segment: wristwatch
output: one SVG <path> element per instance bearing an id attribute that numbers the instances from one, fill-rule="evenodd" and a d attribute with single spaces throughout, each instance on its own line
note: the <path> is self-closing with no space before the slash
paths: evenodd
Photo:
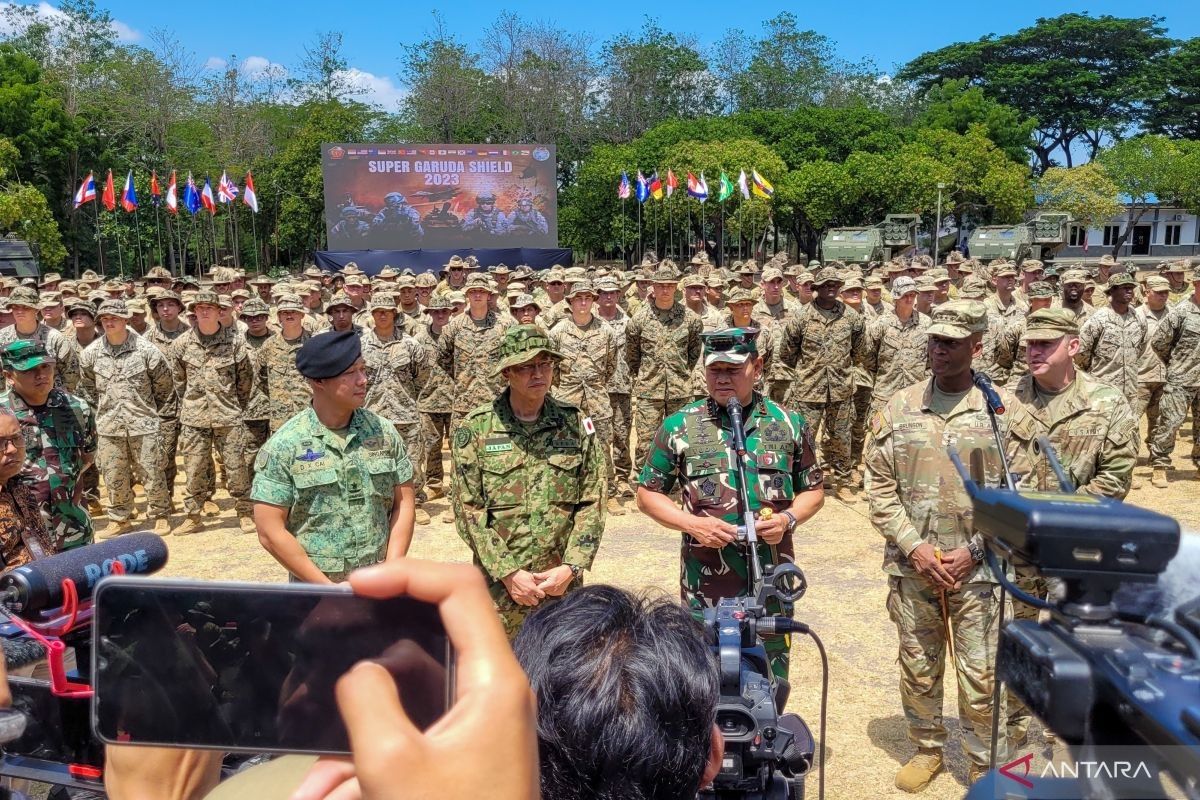
<path id="1" fill-rule="evenodd" d="M 583 569 L 577 565 L 571 564 L 565 564 L 563 565 L 568 566 L 572 574 L 573 579 L 577 580 L 581 578 L 583 573 Z"/>
<path id="2" fill-rule="evenodd" d="M 984 560 L 985 554 L 982 545 L 974 541 L 970 541 L 967 545 L 968 550 L 972 558 L 975 563 L 980 563 Z"/>
<path id="3" fill-rule="evenodd" d="M 797 524 L 797 520 L 794 514 L 790 510 L 786 510 L 781 513 L 788 518 L 788 523 L 786 529 L 786 533 L 791 534 L 793 531 Z"/>

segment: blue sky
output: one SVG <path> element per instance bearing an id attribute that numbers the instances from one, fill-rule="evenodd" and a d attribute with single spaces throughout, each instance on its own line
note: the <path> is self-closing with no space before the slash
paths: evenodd
<path id="1" fill-rule="evenodd" d="M 761 31 L 761 22 L 786 9 L 796 14 L 802 24 L 835 40 L 840 57 L 853 61 L 869 57 L 885 72 L 921 53 L 956 41 L 973 40 L 989 33 L 1004 34 L 1033 23 L 1036 18 L 1074 11 L 1120 16 L 1155 15 L 1163 17 L 1171 35 L 1182 39 L 1200 35 L 1200 7 L 1195 0 L 1173 0 L 1133 4 L 1104 0 L 1070 3 L 1047 0 L 1011 0 L 998 4 L 916 0 L 912 2 L 806 2 L 802 4 L 692 0 L 686 3 L 647 4 L 630 0 L 610 0 L 601 4 L 515 1 L 501 4 L 462 0 L 439 8 L 450 27 L 464 40 L 474 44 L 501 10 L 510 10 L 527 18 L 549 20 L 569 30 L 585 31 L 598 42 L 619 33 L 638 29 L 649 9 L 665 29 L 695 35 L 702 45 L 710 45 L 729 27 L 739 27 L 753 35 Z M 116 18 L 123 39 L 138 41 L 156 27 L 171 30 L 203 61 L 215 66 L 232 54 L 256 67 L 272 62 L 289 68 L 298 61 L 305 45 L 320 31 L 342 31 L 346 58 L 372 99 L 392 107 L 404 91 L 397 76 L 399 45 L 420 40 L 432 25 L 431 6 L 383 1 L 374 3 L 255 0 L 191 3 L 132 0 L 96 0 Z"/>

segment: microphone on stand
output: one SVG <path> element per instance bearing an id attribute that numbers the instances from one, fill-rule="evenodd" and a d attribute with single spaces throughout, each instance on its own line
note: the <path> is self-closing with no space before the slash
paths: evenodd
<path id="1" fill-rule="evenodd" d="M 989 376 L 985 373 L 972 370 L 972 375 L 973 383 L 982 392 L 989 407 L 994 414 L 1002 416 L 1005 412 L 1005 407 Z"/>

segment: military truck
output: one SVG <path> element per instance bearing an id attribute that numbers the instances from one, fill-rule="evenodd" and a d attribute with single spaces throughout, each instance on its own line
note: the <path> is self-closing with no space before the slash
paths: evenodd
<path id="1" fill-rule="evenodd" d="M 863 264 L 874 261 L 886 261 L 904 252 L 915 245 L 917 231 L 921 221 L 920 216 L 915 214 L 888 214 L 883 221 L 872 226 L 831 228 L 824 236 L 821 247 L 821 257 L 823 261 L 837 260 L 847 264 L 854 263 Z"/>
<path id="2" fill-rule="evenodd" d="M 36 279 L 40 277 L 40 269 L 35 252 L 36 245 L 31 246 L 28 242 L 18 239 L 11 233 L 0 239 L 0 275 L 19 278 L 31 277 Z"/>
<path id="3" fill-rule="evenodd" d="M 1059 212 L 1039 212 L 1026 221 L 1009 225 L 980 226 L 973 231 L 968 242 L 971 256 L 984 262 L 1003 257 L 1018 264 L 1027 259 L 1033 258 L 1044 262 L 1052 260 L 1054 256 L 1067 242 L 1067 230 L 1071 215 Z"/>

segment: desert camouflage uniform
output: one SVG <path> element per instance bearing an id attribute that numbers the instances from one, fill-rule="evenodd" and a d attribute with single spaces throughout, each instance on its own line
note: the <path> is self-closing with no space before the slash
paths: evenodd
<path id="1" fill-rule="evenodd" d="M 296 367 L 296 352 L 313 334 L 304 329 L 299 338 L 289 341 L 280 333 L 273 334 L 258 353 L 266 370 L 271 432 L 277 431 L 286 421 L 311 405 L 311 392 L 306 381 Z"/>
<path id="2" fill-rule="evenodd" d="M 412 481 L 416 492 L 423 489 L 425 459 L 420 415 L 417 406 L 417 398 L 429 374 L 425 349 L 412 337 L 397 331 L 397 337 L 389 341 L 381 341 L 373 329 L 362 334 L 362 357 L 366 363 L 368 384 L 364 407 L 394 424 L 404 443 L 408 458 L 413 467 Z"/>
<path id="3" fill-rule="evenodd" d="M 1098 381 L 1110 385 L 1123 395 L 1131 408 L 1136 407 L 1138 391 L 1138 372 L 1148 339 L 1148 327 L 1144 318 L 1133 309 L 1119 316 L 1109 305 L 1095 311 L 1080 327 L 1080 349 L 1075 358 L 1076 365 Z"/>
<path id="4" fill-rule="evenodd" d="M 499 397 L 469 413 L 453 433 L 452 457 L 458 480 L 452 499 L 458 533 L 472 551 L 475 564 L 483 569 L 492 596 L 509 636 L 514 636 L 533 608 L 518 605 L 508 594 L 501 580 L 519 569 L 537 573 L 565 563 L 588 570 L 597 552 L 604 526 L 606 492 L 602 453 L 595 437 L 584 432 L 581 411 L 547 396 L 537 423 L 520 423 L 512 412 L 507 388 Z"/>
<path id="5" fill-rule="evenodd" d="M 1023 304 L 1015 294 L 1007 306 L 1003 304 L 998 295 L 992 293 L 983 302 L 989 313 L 994 314 L 1004 319 L 1006 324 L 1016 318 L 1024 316 L 1028 308 L 1027 304 Z M 991 322 L 988 327 L 991 328 Z"/>
<path id="6" fill-rule="evenodd" d="M 1171 308 L 1166 317 L 1160 323 L 1149 345 L 1167 367 L 1166 387 L 1162 398 L 1158 433 L 1150 447 L 1151 467 L 1169 468 L 1171 454 L 1175 446 L 1177 436 L 1190 408 L 1200 401 L 1200 306 L 1190 297 Z M 1200 468 L 1200 425 L 1193 414 L 1193 440 L 1191 456 L 1193 462 Z"/>
<path id="7" fill-rule="evenodd" d="M 491 402 L 503 388 L 503 379 L 492 376 L 492 369 L 497 361 L 497 354 L 506 329 L 510 326 L 504 322 L 496 312 L 489 310 L 482 320 L 474 320 L 467 312 L 451 318 L 438 337 L 437 358 L 439 365 L 454 380 L 451 428 L 456 428 L 467 414 L 477 407 Z"/>
<path id="8" fill-rule="evenodd" d="M 814 302 L 804 305 L 798 315 L 787 322 L 782 335 L 780 359 L 795 371 L 785 406 L 801 413 L 815 441 L 819 430 L 823 430 L 821 446 L 822 456 L 837 485 L 850 484 L 853 402 L 853 353 L 865 331 L 862 316 L 843 302 L 835 300 L 835 306 L 826 312 Z"/>
<path id="9" fill-rule="evenodd" d="M 706 304 L 702 312 L 697 314 L 701 321 L 703 334 L 731 326 L 726 320 L 727 313 Z M 704 366 L 700 358 L 693 368 L 693 388 L 692 399 L 697 399 L 707 396 L 707 387 Z"/>
<path id="10" fill-rule="evenodd" d="M 657 431 L 639 476 L 639 485 L 648 490 L 668 495 L 679 483 L 684 511 L 697 516 L 715 517 L 738 526 L 742 521 L 738 514 L 737 473 L 727 413 L 709 398 L 693 402 L 667 418 Z M 822 480 L 808 426 L 803 417 L 756 393 L 743 421 L 748 453 L 755 454 L 745 462 L 749 503 L 756 515 L 763 507 L 778 512 L 788 509 L 797 492 L 821 488 Z M 731 543 L 720 549 L 701 546 L 687 534 L 681 534 L 680 597 L 695 613 L 714 606 L 721 597 L 741 597 L 747 594 L 748 563 L 744 544 Z M 768 637 L 765 642 L 774 675 L 785 680 L 788 674 L 790 637 Z M 760 541 L 757 552 L 764 567 L 795 559 L 792 535 L 786 535 L 777 546 Z"/>
<path id="11" fill-rule="evenodd" d="M 418 395 L 417 408 L 420 414 L 423 434 L 422 451 L 425 455 L 425 481 L 431 492 L 436 489 L 445 493 L 443 460 L 443 442 L 450 436 L 450 426 L 454 395 L 454 381 L 437 360 L 438 344 L 445 328 L 435 333 L 429 325 L 423 325 L 418 328 L 415 338 L 424 350 L 424 357 L 429 366 L 428 376 Z"/>
<path id="12" fill-rule="evenodd" d="M 0 349 L 17 340 L 35 341 L 41 345 L 49 355 L 55 358 L 54 386 L 72 394 L 76 389 L 79 378 L 79 352 L 65 335 L 39 321 L 34 333 L 28 335 L 19 333 L 14 324 L 0 329 Z M 0 391 L 6 387 L 6 381 L 0 372 Z"/>
<path id="13" fill-rule="evenodd" d="M 947 626 L 941 603 L 947 605 L 955 638 L 958 702 L 964 749 L 973 766 L 987 766 L 990 756 L 993 674 L 998 639 L 999 587 L 986 563 L 980 562 L 956 590 L 941 593 L 915 571 L 907 556 L 924 542 L 947 552 L 974 542 L 982 546 L 981 537 L 971 529 L 972 503 L 945 450 L 948 442 L 966 463 L 973 451 L 981 451 L 985 457 L 984 476 L 991 485 L 999 483 L 1002 469 L 982 394 L 971 387 L 943 417 L 933 409 L 954 401 L 954 397 L 936 396 L 933 378 L 902 389 L 871 419 L 866 481 L 872 525 L 886 538 L 883 568 L 891 584 L 886 608 L 899 633 L 900 689 L 910 740 L 922 748 L 943 749 L 947 735 L 942 715 Z M 1016 454 L 1007 432 L 1010 414 L 1000 417 L 1001 433 Z M 1006 390 L 998 389 L 1009 410 L 1017 403 Z M 997 751 L 1002 757 L 1006 748 L 1001 743 Z"/>
<path id="14" fill-rule="evenodd" d="M 179 408 L 178 399 L 180 387 L 175 386 L 176 395 L 175 412 L 170 418 L 164 417 L 160 418 L 159 433 L 162 449 L 162 458 L 165 475 L 164 481 L 168 491 L 169 500 L 173 501 L 174 486 L 177 473 L 177 454 L 180 425 L 178 416 Z M 170 349 L 174 341 L 192 328 L 185 321 L 179 320 L 179 330 L 171 332 L 166 331 L 156 322 L 149 327 L 143 338 L 156 346 L 170 364 Z"/>
<path id="15" fill-rule="evenodd" d="M 751 310 L 751 317 L 759 326 L 761 331 L 759 341 L 760 352 L 764 352 L 764 367 L 763 371 L 768 397 L 777 403 L 783 403 L 793 379 L 793 371 L 779 358 L 773 358 L 774 353 L 779 352 L 786 323 L 799 314 L 804 305 L 786 296 L 778 304 L 768 304 L 764 299 L 760 299 Z M 765 360 L 764 346 L 772 351 L 772 358 L 769 367 Z M 707 386 L 703 394 L 707 394 Z"/>
<path id="16" fill-rule="evenodd" d="M 267 342 L 275 335 L 273 331 L 260 338 L 247 333 L 243 335 L 251 361 L 254 375 L 253 389 L 250 400 L 243 415 L 243 421 L 246 431 L 245 457 L 248 470 L 252 468 L 259 449 L 270 436 L 271 403 L 269 395 L 268 372 L 263 356 L 263 349 Z"/>
<path id="17" fill-rule="evenodd" d="M 661 422 L 692 399 L 695 389 L 693 368 L 700 356 L 703 325 L 699 317 L 678 301 L 666 310 L 659 309 L 651 300 L 633 315 L 626 329 L 626 345 L 625 356 L 633 382 L 633 393 L 636 397 L 634 420 L 637 443 L 634 462 L 638 465 L 643 464 L 652 439 Z"/>
<path id="18" fill-rule="evenodd" d="M 631 381 L 628 363 L 626 359 L 626 333 L 630 317 L 618 307 L 613 319 L 604 321 L 613 329 L 617 344 L 617 355 L 615 368 L 607 386 L 609 402 L 613 412 L 612 421 L 612 457 L 613 471 L 608 494 L 613 497 L 631 493 L 630 482 L 634 467 L 630 449 L 630 439 L 632 427 Z"/>
<path id="19" fill-rule="evenodd" d="M 166 484 L 159 431 L 161 418 L 173 418 L 177 413 L 177 399 L 170 366 L 158 348 L 128 328 L 126 342 L 114 346 L 102 335 L 84 350 L 80 360 L 81 374 L 78 394 L 94 408 L 98 437 L 96 459 L 107 489 L 109 519 L 122 523 L 132 515 L 134 500 L 133 483 L 136 476 L 142 481 L 146 492 L 148 516 L 152 519 L 166 518 L 170 510 L 170 492 Z"/>
<path id="20" fill-rule="evenodd" d="M 550 330 L 549 337 L 555 348 L 565 358 L 556 365 L 554 396 L 564 404 L 578 408 L 594 424 L 596 442 L 602 452 L 606 485 L 611 495 L 616 479 L 611 453 L 613 434 L 612 422 L 613 412 L 608 396 L 607 387 L 623 353 L 619 350 L 617 335 L 605 321 L 593 314 L 591 321 L 581 328 L 571 316 L 561 320 Z"/>
<path id="21" fill-rule="evenodd" d="M 306 306 L 304 310 L 305 315 L 302 324 L 305 330 L 313 334 L 322 332 L 328 330 L 332 327 L 327 315 L 316 309 L 310 308 Z"/>
<path id="22" fill-rule="evenodd" d="M 854 358 L 874 379 L 871 407 L 871 414 L 875 415 L 899 391 L 928 376 L 928 338 L 925 331 L 932 322 L 928 316 L 914 309 L 908 321 L 903 323 L 891 309 L 867 324 L 864 336 L 859 341 Z"/>
<path id="23" fill-rule="evenodd" d="M 564 299 L 549 305 L 549 307 L 542 306 L 539 300 L 539 307 L 546 308 L 538 314 L 536 318 L 536 323 L 546 331 L 550 330 L 559 322 L 563 319 L 571 315 L 570 308 L 565 298 Z"/>
<path id="24" fill-rule="evenodd" d="M 1138 376 L 1137 402 L 1134 408 L 1135 420 L 1139 422 L 1144 413 L 1147 419 L 1147 433 L 1145 443 L 1149 448 L 1160 426 L 1160 406 L 1166 383 L 1166 366 L 1151 347 L 1147 345 L 1139 365 Z M 1151 310 L 1148 305 L 1142 305 L 1137 310 L 1147 324 L 1147 342 L 1151 341 L 1161 322 L 1169 312 L 1169 305 L 1157 312 Z"/>
<path id="25" fill-rule="evenodd" d="M 186 476 L 184 506 L 188 516 L 196 517 L 216 490 L 211 451 L 215 448 L 220 452 L 228 491 L 235 500 L 238 516 L 249 516 L 252 508 L 248 498 L 250 483 L 249 468 L 245 460 L 246 432 L 241 419 L 253 393 L 254 368 L 243 337 L 231 327 L 221 329 L 210 336 L 202 335 L 198 329 L 192 329 L 172 345 L 170 359 L 181 400 L 180 415 L 181 428 L 179 446 L 183 454 Z"/>
<path id="26" fill-rule="evenodd" d="M 412 468 L 399 435 L 391 423 L 364 409 L 354 410 L 345 437 L 332 435 L 310 407 L 288 420 L 260 450 L 254 466 L 252 500 L 288 509 L 287 530 L 296 538 L 316 567 L 334 582 L 343 581 L 352 570 L 383 561 L 387 547 L 396 486 L 411 481 Z"/>
<path id="27" fill-rule="evenodd" d="M 54 551 L 58 552 L 91 543 L 93 536 L 92 522 L 85 508 L 74 501 L 73 496 L 81 474 L 93 461 L 97 446 L 97 437 L 94 414 L 87 402 L 56 387 L 51 390 L 46 404 L 38 411 L 27 405 L 21 397 L 11 390 L 0 392 L 0 405 L 12 410 L 21 426 L 26 441 L 26 461 L 18 480 L 30 488 L 37 500 Z"/>

